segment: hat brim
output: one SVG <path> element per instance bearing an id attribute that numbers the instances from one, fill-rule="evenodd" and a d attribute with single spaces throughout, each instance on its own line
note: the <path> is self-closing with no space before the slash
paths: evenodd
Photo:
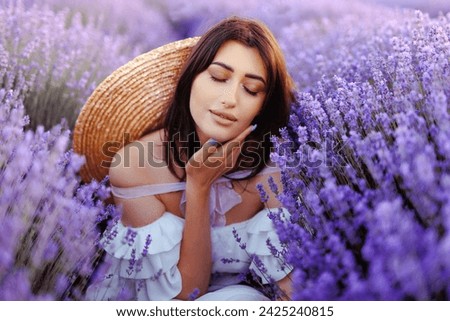
<path id="1" fill-rule="evenodd" d="M 178 80 L 180 70 L 199 37 L 185 39 L 167 44 L 139 56 L 116 70 L 109 76 L 96 88 L 83 107 L 77 119 L 73 133 L 73 148 L 76 153 L 85 156 L 86 162 L 79 172 L 83 181 L 88 182 L 93 179 L 102 180 L 107 174 L 113 155 L 128 142 L 134 141 L 140 138 L 144 133 L 161 127 L 162 113 L 168 106 Z"/>

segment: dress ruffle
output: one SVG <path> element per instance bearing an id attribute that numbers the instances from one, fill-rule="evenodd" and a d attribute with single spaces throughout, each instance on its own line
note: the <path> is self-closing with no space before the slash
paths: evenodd
<path id="1" fill-rule="evenodd" d="M 119 222 L 102 238 L 102 245 L 108 254 L 107 261 L 110 265 L 106 277 L 98 284 L 89 289 L 88 299 L 97 300 L 117 300 L 111 294 L 124 293 L 124 299 L 128 296 L 142 300 L 168 300 L 174 298 L 181 290 L 181 275 L 177 267 L 179 259 L 180 249 L 184 220 L 166 211 L 156 222 L 137 228 L 129 228 Z"/>
<path id="2" fill-rule="evenodd" d="M 213 265 L 213 271 L 215 274 L 215 282 L 219 284 L 226 284 L 231 277 L 226 273 L 244 273 L 250 269 L 259 277 L 264 285 L 274 281 L 278 281 L 285 277 L 293 269 L 282 260 L 282 255 L 283 247 L 280 242 L 272 221 L 269 216 L 270 212 L 273 211 L 279 212 L 278 208 L 265 209 L 257 213 L 250 220 L 221 227 L 214 228 L 212 231 Z M 286 209 L 282 208 L 281 218 L 287 219 L 290 215 Z M 271 249 L 268 244 L 268 239 L 272 247 Z"/>
<path id="3" fill-rule="evenodd" d="M 179 259 L 184 223 L 184 219 L 166 211 L 159 219 L 148 225 L 137 228 L 126 227 L 120 222 L 116 223 L 104 236 L 101 244 L 107 253 L 106 259 L 110 264 L 107 274 L 103 280 L 90 286 L 87 293 L 86 300 L 116 300 L 120 299 L 135 300 L 171 300 L 181 292 L 182 278 L 177 266 Z M 217 283 L 210 285 L 216 289 L 239 283 L 238 274 L 245 273 L 250 269 L 261 278 L 261 282 L 265 284 L 283 279 L 292 269 L 273 253 L 267 244 L 267 239 L 277 251 L 283 251 L 272 221 L 267 215 L 272 211 L 276 211 L 280 209 L 264 209 L 247 221 L 218 227 L 212 227 L 213 271 Z M 289 216 L 288 210 L 282 209 L 285 217 Z M 228 259 L 232 262 L 222 262 L 223 258 Z M 240 237 L 240 242 L 236 241 L 236 236 Z"/>
<path id="4" fill-rule="evenodd" d="M 283 279 L 286 276 L 292 271 L 292 267 L 286 264 L 283 260 L 283 247 L 279 240 L 279 238 L 273 225 L 273 221 L 269 217 L 270 211 L 279 211 L 278 207 L 273 209 L 265 209 L 260 212 L 251 219 L 247 227 L 247 234 L 248 236 L 246 250 L 252 257 L 249 269 L 261 278 L 262 283 L 266 284 Z M 282 208 L 282 217 L 287 218 L 291 215 L 289 213 L 286 209 Z"/>

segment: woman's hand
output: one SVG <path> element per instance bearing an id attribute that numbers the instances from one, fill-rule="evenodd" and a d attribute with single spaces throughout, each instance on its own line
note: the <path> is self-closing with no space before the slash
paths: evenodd
<path id="1" fill-rule="evenodd" d="M 255 127 L 250 125 L 249 127 L 233 139 L 220 146 L 219 146 L 217 142 L 211 139 L 206 142 L 189 160 L 186 169 L 187 181 L 199 188 L 209 189 L 212 183 L 227 172 L 233 169 L 240 154 L 243 143 L 245 139 Z"/>
<path id="2" fill-rule="evenodd" d="M 182 289 L 177 297 L 178 299 L 187 300 L 189 296 L 196 288 L 202 296 L 208 289 L 212 269 L 211 246 L 211 237 L 209 207 L 209 191 L 212 184 L 215 180 L 233 168 L 241 151 L 242 144 L 245 138 L 255 127 L 250 125 L 246 130 L 233 139 L 220 146 L 215 142 L 210 140 L 203 145 L 202 148 L 193 155 L 186 166 L 186 202 L 185 221 L 178 265 L 182 278 Z"/>

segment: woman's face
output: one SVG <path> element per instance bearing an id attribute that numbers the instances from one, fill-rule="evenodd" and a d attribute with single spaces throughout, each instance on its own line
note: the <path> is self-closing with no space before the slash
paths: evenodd
<path id="1" fill-rule="evenodd" d="M 219 48 L 212 62 L 207 69 L 196 76 L 192 85 L 190 99 L 190 111 L 195 123 L 197 133 L 202 144 L 211 138 L 221 142 L 225 142 L 235 137 L 249 126 L 262 107 L 266 94 L 267 73 L 262 59 L 257 49 L 248 47 L 236 41 L 227 41 Z"/>

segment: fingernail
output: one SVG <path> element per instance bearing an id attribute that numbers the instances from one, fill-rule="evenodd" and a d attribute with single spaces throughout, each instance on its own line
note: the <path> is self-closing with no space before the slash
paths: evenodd
<path id="1" fill-rule="evenodd" d="M 218 140 L 217 142 L 214 138 L 210 138 L 207 142 L 208 143 L 211 145 L 217 145 L 218 144 Z"/>
<path id="2" fill-rule="evenodd" d="M 254 124 L 252 127 L 251 131 L 253 132 L 257 127 L 257 124 Z"/>

